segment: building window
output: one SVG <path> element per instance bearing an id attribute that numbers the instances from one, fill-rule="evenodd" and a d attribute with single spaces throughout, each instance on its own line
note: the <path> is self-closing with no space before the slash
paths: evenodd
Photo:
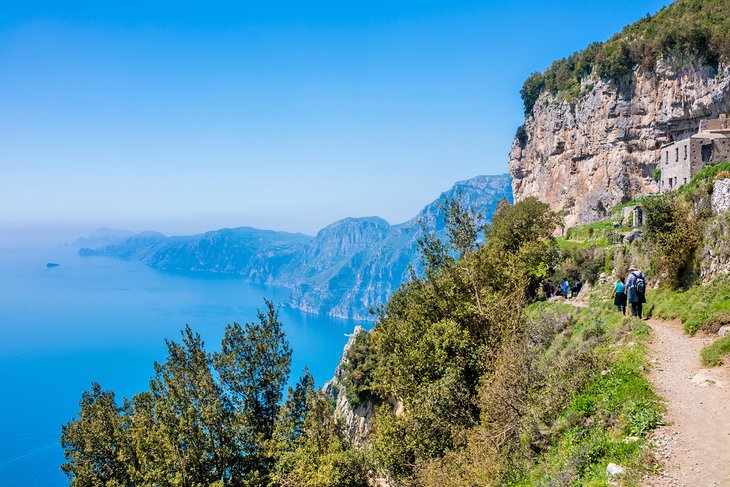
<path id="1" fill-rule="evenodd" d="M 679 158 L 679 148 L 677 148 L 679 147 L 675 148 L 675 162 L 678 162 Z"/>
<path id="2" fill-rule="evenodd" d="M 686 160 L 688 156 L 688 148 L 686 144 L 684 147 L 684 159 Z"/>
<path id="3" fill-rule="evenodd" d="M 667 149 L 666 154 L 666 162 L 668 165 L 669 161 L 669 152 Z"/>
<path id="4" fill-rule="evenodd" d="M 704 162 L 708 162 L 711 160 L 712 154 L 712 149 L 713 149 L 711 144 L 706 145 L 702 146 L 702 161 Z"/>
<path id="5" fill-rule="evenodd" d="M 669 178 L 668 181 L 668 185 L 671 190 L 672 187 L 672 178 Z"/>
<path id="6" fill-rule="evenodd" d="M 684 183 L 682 184 L 687 184 L 687 178 L 684 178 Z"/>

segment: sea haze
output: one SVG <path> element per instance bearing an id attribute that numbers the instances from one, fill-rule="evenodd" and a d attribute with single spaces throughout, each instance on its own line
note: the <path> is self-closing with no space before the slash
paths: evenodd
<path id="1" fill-rule="evenodd" d="M 241 323 L 253 320 L 265 297 L 282 304 L 290 291 L 274 287 L 256 286 L 243 282 L 242 277 L 156 270 L 139 262 L 126 262 L 110 257 L 79 257 L 76 248 L 57 246 L 46 248 L 36 245 L 30 250 L 0 248 L 0 379 L 4 387 L 0 406 L 0 476 L 3 485 L 63 485 L 68 483 L 59 468 L 63 460 L 59 440 L 61 428 L 77 411 L 81 393 L 94 381 L 116 392 L 119 400 L 146 389 L 153 370 L 153 362 L 165 360 L 165 338 L 177 339 L 186 323 L 201 334 L 209 351 L 217 350 L 226 324 L 235 321 Z M 281 308 L 280 316 L 293 351 L 292 381 L 306 365 L 320 386 L 331 376 L 354 323 L 350 321 L 306 314 L 289 308 Z M 58 267 L 47 267 L 47 263 L 59 263 Z"/>

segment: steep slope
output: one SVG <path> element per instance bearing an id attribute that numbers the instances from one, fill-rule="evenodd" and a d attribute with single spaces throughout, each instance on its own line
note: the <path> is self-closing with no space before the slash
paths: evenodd
<path id="1" fill-rule="evenodd" d="M 512 146 L 509 165 L 516 201 L 534 195 L 566 215 L 566 227 L 600 219 L 614 205 L 657 190 L 652 173 L 659 160 L 661 144 L 696 131 L 700 120 L 730 112 L 730 69 L 728 65 L 730 30 L 730 7 L 727 2 L 712 0 L 679 0 L 652 17 L 646 18 L 630 26 L 606 43 L 590 45 L 587 49 L 555 63 L 543 74 L 535 73 L 527 81 L 522 91 L 526 112 L 525 124 L 518 131 Z"/>
<path id="2" fill-rule="evenodd" d="M 460 194 L 465 204 L 482 212 L 486 221 L 490 221 L 498 202 L 504 198 L 511 200 L 509 176 L 481 176 L 459 182 L 421 210 L 417 216 L 402 224 L 390 226 L 380 218 L 348 219 L 337 222 L 320 231 L 300 259 L 292 260 L 292 273 L 283 277 L 280 283 L 293 289 L 290 305 L 309 312 L 329 314 L 333 316 L 365 319 L 369 317 L 368 308 L 384 304 L 389 296 L 408 278 L 410 266 L 418 271 L 418 251 L 417 240 L 422 233 L 419 222 L 423 221 L 426 228 L 435 232 L 439 237 L 444 237 L 444 216 L 440 206 L 443 202 Z"/>

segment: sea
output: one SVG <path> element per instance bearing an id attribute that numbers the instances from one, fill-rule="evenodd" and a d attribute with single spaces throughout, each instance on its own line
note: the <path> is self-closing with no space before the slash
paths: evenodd
<path id="1" fill-rule="evenodd" d="M 0 244 L 0 486 L 68 486 L 68 480 L 59 468 L 64 461 L 60 441 L 61 427 L 77 415 L 81 393 L 97 381 L 104 389 L 115 391 L 119 401 L 147 389 L 155 361 L 163 362 L 166 356 L 165 339 L 177 340 L 186 323 L 202 336 L 208 351 L 217 351 L 227 323 L 254 321 L 266 298 L 283 305 L 288 295 L 287 289 L 248 285 L 240 277 L 155 270 L 137 262 L 107 257 L 80 257 L 76 248 L 63 243 L 23 245 L 14 240 Z M 348 337 L 356 322 L 308 314 L 281 306 L 279 315 L 293 351 L 291 383 L 295 382 L 306 366 L 320 386 L 332 376 Z"/>

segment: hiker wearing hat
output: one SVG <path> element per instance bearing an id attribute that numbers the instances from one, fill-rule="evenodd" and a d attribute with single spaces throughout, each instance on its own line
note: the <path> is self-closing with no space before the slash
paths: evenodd
<path id="1" fill-rule="evenodd" d="M 645 295 L 647 281 L 645 276 L 634 266 L 629 267 L 629 274 L 626 283 L 626 287 L 628 290 L 628 301 L 631 303 L 632 315 L 641 319 L 643 304 L 646 302 Z"/>

